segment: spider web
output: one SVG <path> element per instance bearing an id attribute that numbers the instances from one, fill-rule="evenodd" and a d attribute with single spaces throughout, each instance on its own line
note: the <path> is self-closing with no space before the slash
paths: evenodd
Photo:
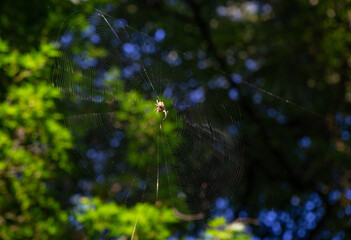
<path id="1" fill-rule="evenodd" d="M 111 18 L 97 10 L 93 15 L 85 19 L 78 15 L 73 15 L 64 23 L 60 49 L 60 55 L 55 64 L 53 83 L 62 93 L 59 105 L 64 115 L 66 123 L 74 139 L 74 148 L 81 165 L 97 183 L 107 188 L 110 197 L 120 204 L 132 205 L 138 202 L 147 202 L 172 207 L 176 216 L 184 221 L 203 220 L 216 213 L 213 207 L 215 200 L 219 197 L 231 198 L 244 171 L 242 147 L 239 134 L 240 122 L 238 107 L 227 99 L 227 91 L 207 88 L 196 72 L 183 66 L 190 66 L 194 60 L 191 55 L 164 48 L 159 39 L 151 37 L 127 25 L 124 21 Z M 164 102 L 168 115 L 163 121 L 164 113 L 154 113 L 156 100 Z"/>

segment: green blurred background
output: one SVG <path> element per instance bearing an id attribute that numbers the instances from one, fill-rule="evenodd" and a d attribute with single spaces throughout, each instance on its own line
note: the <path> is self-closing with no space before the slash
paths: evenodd
<path id="1" fill-rule="evenodd" d="M 259 239 L 349 239 L 351 235 L 351 160 L 350 156 L 351 112 L 351 1 L 313 0 L 272 1 L 216 1 L 180 0 L 116 1 L 106 0 L 78 1 L 16 1 L 2 0 L 0 6 L 0 239 L 131 239 Z M 236 104 L 240 107 L 241 135 L 246 170 L 232 198 L 213 199 L 213 206 L 219 214 L 210 217 L 201 223 L 184 222 L 177 218 L 171 206 L 142 202 L 138 193 L 125 205 L 111 199 L 111 191 L 93 177 L 80 162 L 73 149 L 74 141 L 64 122 L 62 111 L 56 106 L 61 93 L 52 83 L 54 60 L 61 54 L 58 50 L 62 38 L 61 25 L 72 13 L 86 17 L 92 15 L 97 8 L 119 19 L 126 19 L 131 27 L 138 29 L 162 29 L 165 34 L 163 46 L 199 56 L 196 65 L 190 66 L 203 84 L 208 84 L 215 76 L 228 104 Z M 219 71 L 226 77 L 233 76 L 230 84 L 220 85 Z M 124 106 L 123 110 L 129 117 L 141 110 Z M 148 115 L 136 121 L 141 124 L 152 121 L 153 117 Z M 127 148 L 129 159 L 138 158 L 132 148 Z M 141 107 L 155 103 L 147 99 L 139 101 Z M 89 185 L 89 195 L 82 190 L 84 183 Z M 171 134 L 172 126 L 170 122 L 167 134 Z M 151 131 L 147 137 L 154 137 L 156 133 Z M 147 141 L 145 148 L 154 143 Z M 131 129 L 131 135 L 138 129 Z M 160 194 L 169 190 L 161 189 Z"/>

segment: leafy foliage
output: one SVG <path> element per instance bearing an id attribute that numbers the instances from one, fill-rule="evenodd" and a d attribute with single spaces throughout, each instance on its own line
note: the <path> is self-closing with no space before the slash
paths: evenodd
<path id="1" fill-rule="evenodd" d="M 245 229 L 246 228 L 244 224 L 239 222 L 233 222 L 229 224 L 226 223 L 226 219 L 222 217 L 218 217 L 213 219 L 208 222 L 209 227 L 205 232 L 205 239 L 211 239 L 216 240 L 214 239 L 228 240 L 232 239 L 239 240 L 249 240 L 250 236 L 249 235 L 244 233 Z"/>
<path id="2" fill-rule="evenodd" d="M 17 50 L 11 51 L 7 41 L 0 38 L 0 66 L 8 77 L 12 78 L 14 83 L 18 83 L 24 79 L 36 79 L 40 78 L 44 75 L 48 76 L 50 72 L 47 65 L 48 59 L 54 57 L 58 56 L 58 53 L 54 46 L 50 43 L 41 43 L 38 51 L 33 51 L 23 54 Z"/>
<path id="3" fill-rule="evenodd" d="M 60 122 L 61 118 L 60 114 L 56 113 L 54 98 L 59 97 L 59 92 L 51 86 L 44 83 L 38 85 L 24 84 L 20 87 L 12 86 L 7 94 L 6 99 L 0 106 L 0 123 L 2 127 L 0 131 L 0 210 L 1 214 L 0 221 L 0 235 L 2 239 L 50 239 L 62 236 L 67 232 L 61 229 L 68 229 L 68 212 L 62 211 L 60 202 L 58 202 L 52 187 L 53 180 L 57 180 L 60 175 L 71 170 L 71 165 L 66 151 L 72 147 L 70 135 Z"/>
<path id="4" fill-rule="evenodd" d="M 90 199 L 86 198 L 81 198 L 79 204 L 74 211 L 76 219 L 83 225 L 86 232 L 90 239 L 95 239 L 102 235 L 103 232 L 106 231 L 105 237 L 117 237 L 123 239 L 129 239 L 132 235 L 134 239 L 165 239 L 171 235 L 171 226 L 178 221 L 175 217 L 171 209 L 163 208 L 156 208 L 155 206 L 145 203 L 138 203 L 132 208 L 127 208 L 123 206 L 117 206 L 114 202 L 104 203 L 97 198 Z"/>
<path id="5" fill-rule="evenodd" d="M 241 107 L 243 141 L 245 145 L 246 174 L 232 202 L 235 206 L 235 216 L 242 214 L 257 217 L 261 225 L 253 227 L 253 234 L 260 238 L 305 239 L 341 239 L 350 237 L 351 195 L 350 172 L 351 115 L 349 110 L 351 101 L 350 44 L 350 1 L 314 0 L 270 1 L 240 1 L 206 2 L 198 0 L 170 1 L 78 1 L 4 1 L 0 3 L 0 206 L 0 239 L 69 239 L 79 232 L 69 220 L 71 212 L 84 228 L 84 238 L 96 239 L 105 234 L 109 236 L 131 236 L 137 215 L 138 224 L 134 237 L 152 239 L 171 236 L 177 226 L 183 233 L 187 231 L 183 225 L 179 226 L 170 209 L 154 207 L 146 204 L 125 207 L 112 202 L 103 202 L 110 190 L 98 185 L 93 177 L 76 165 L 76 156 L 68 154 L 73 142 L 67 129 L 63 127 L 62 118 L 54 104 L 59 94 L 50 84 L 53 59 L 58 53 L 55 44 L 61 23 L 72 11 L 83 10 L 88 13 L 100 7 L 114 16 L 127 19 L 131 26 L 150 32 L 161 28 L 166 34 L 163 44 L 168 47 L 185 51 L 196 57 L 184 68 L 197 69 L 199 78 L 205 85 L 219 76 L 213 65 L 219 72 L 236 73 L 233 79 L 226 77 L 222 90 L 228 93 L 228 103 L 238 102 Z M 157 127 L 163 116 L 155 121 L 151 100 L 134 102 L 141 97 L 136 91 L 122 97 L 131 101 L 123 102 L 119 116 L 134 123 L 125 127 L 129 138 L 137 137 L 140 141 L 131 141 L 126 155 L 132 165 L 151 163 L 154 159 L 139 155 L 131 149 L 146 149 L 152 154 L 157 143 L 149 144 L 155 137 L 154 128 L 142 129 L 150 124 Z M 204 230 L 206 239 L 246 239 L 250 237 L 235 229 L 239 225 L 227 224 L 220 217 L 209 222 L 209 227 Z M 84 192 L 81 187 L 82 180 L 94 183 L 93 198 L 82 198 L 72 210 L 67 201 L 73 194 Z M 171 113 L 168 123 L 162 126 L 166 134 L 171 134 L 174 130 Z M 240 83 L 241 80 L 262 88 L 264 92 Z M 291 100 L 303 108 L 287 103 L 286 99 Z M 266 90 L 275 94 L 278 98 L 267 94 Z M 122 228 L 115 228 L 116 222 L 121 224 Z M 94 56 L 105 53 L 97 51 Z"/>

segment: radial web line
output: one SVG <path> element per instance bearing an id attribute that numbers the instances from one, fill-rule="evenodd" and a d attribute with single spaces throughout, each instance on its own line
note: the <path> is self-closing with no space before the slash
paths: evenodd
<path id="1" fill-rule="evenodd" d="M 153 85 L 150 80 L 149 76 L 147 75 L 149 81 L 153 89 L 157 96 L 157 99 L 160 100 L 159 94 L 161 93 L 160 88 L 161 90 L 161 81 L 160 79 L 158 83 L 156 82 L 156 83 L 159 87 L 158 91 L 156 91 Z M 151 78 L 155 81 L 156 81 L 156 79 L 157 74 L 154 74 L 153 68 L 151 67 L 149 71 L 150 71 Z M 141 32 L 140 32 L 137 30 L 129 26 L 127 26 L 134 30 L 140 33 L 140 34 L 144 34 Z M 147 44 L 145 43 L 145 39 L 144 38 L 140 39 L 142 40 L 143 45 Z M 150 53 L 149 52 L 147 52 L 145 53 L 148 58 L 150 55 Z M 141 63 L 142 66 L 145 73 L 146 73 L 146 71 L 143 64 Z M 162 68 L 162 63 L 161 66 Z M 162 77 L 162 72 L 161 75 Z"/>
<path id="2" fill-rule="evenodd" d="M 159 88 L 159 92 L 161 92 L 161 83 L 163 76 L 163 71 L 162 56 L 161 58 L 161 64 L 160 69 L 161 67 L 160 72 L 160 77 L 158 81 L 159 83 L 158 82 Z M 163 45 L 161 42 L 161 54 L 163 50 Z"/>
<path id="3" fill-rule="evenodd" d="M 121 39 L 119 38 L 117 34 L 112 27 L 104 15 L 100 10 L 99 13 L 99 14 L 104 20 L 108 25 L 111 30 L 118 40 L 122 43 Z M 140 63 L 151 86 L 154 91 L 155 91 L 154 85 L 153 85 L 149 76 L 144 65 L 143 64 L 140 58 L 139 59 L 139 63 Z M 131 40 L 130 36 L 129 35 L 125 29 L 124 27 L 123 27 L 129 39 Z"/>
<path id="4" fill-rule="evenodd" d="M 138 220 L 138 218 L 136 218 L 133 230 L 131 238 L 131 240 L 133 240 L 136 228 Z"/>
<path id="5" fill-rule="evenodd" d="M 319 118 L 323 119 L 327 121 L 332 121 L 331 119 L 319 113 L 308 108 L 298 104 L 294 102 L 287 99 L 285 99 L 274 93 L 259 87 L 249 82 L 242 80 L 242 82 L 248 86 L 253 88 L 261 92 L 279 100 L 281 100 L 280 101 L 293 106 L 299 109 L 309 113 Z"/>
<path id="6" fill-rule="evenodd" d="M 266 95 L 268 95 L 282 102 L 290 105 L 296 108 L 309 113 L 317 117 L 325 120 L 329 122 L 333 121 L 332 120 L 331 118 L 323 115 L 319 113 L 301 105 L 294 102 L 288 99 L 286 99 L 272 92 L 258 86 L 245 80 L 241 80 L 241 82 L 250 87 Z M 230 78 L 227 73 L 217 68 L 214 69 L 228 78 Z M 181 55 L 186 56 L 187 54 L 177 50 L 176 52 L 180 53 Z"/>

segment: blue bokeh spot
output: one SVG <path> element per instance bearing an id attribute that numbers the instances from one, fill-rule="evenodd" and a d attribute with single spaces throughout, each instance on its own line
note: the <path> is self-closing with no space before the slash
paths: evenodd
<path id="1" fill-rule="evenodd" d="M 228 93 L 229 98 L 234 101 L 238 100 L 239 98 L 239 93 L 237 89 L 235 88 L 231 88 Z"/>
<path id="2" fill-rule="evenodd" d="M 242 76 L 239 74 L 232 74 L 231 77 L 232 82 L 237 83 L 235 84 L 240 84 L 242 81 Z"/>
<path id="3" fill-rule="evenodd" d="M 217 208 L 219 209 L 223 209 L 227 208 L 229 203 L 228 199 L 223 198 L 219 198 L 215 201 L 217 202 L 215 203 Z"/>
<path id="4" fill-rule="evenodd" d="M 73 38 L 73 33 L 71 31 L 67 31 L 61 38 L 61 43 L 64 47 L 70 44 Z"/>
<path id="5" fill-rule="evenodd" d="M 194 103 L 198 103 L 203 102 L 205 98 L 204 99 L 205 94 L 203 89 L 201 88 L 199 88 L 195 90 L 190 93 L 190 100 Z"/>
<path id="6" fill-rule="evenodd" d="M 298 141 L 298 145 L 303 148 L 308 148 L 310 147 L 312 142 L 311 143 L 311 139 L 307 136 L 305 136 Z"/>
<path id="7" fill-rule="evenodd" d="M 159 42 L 163 41 L 166 35 L 166 32 L 162 29 L 157 29 L 154 35 L 155 40 L 158 42 Z"/>

